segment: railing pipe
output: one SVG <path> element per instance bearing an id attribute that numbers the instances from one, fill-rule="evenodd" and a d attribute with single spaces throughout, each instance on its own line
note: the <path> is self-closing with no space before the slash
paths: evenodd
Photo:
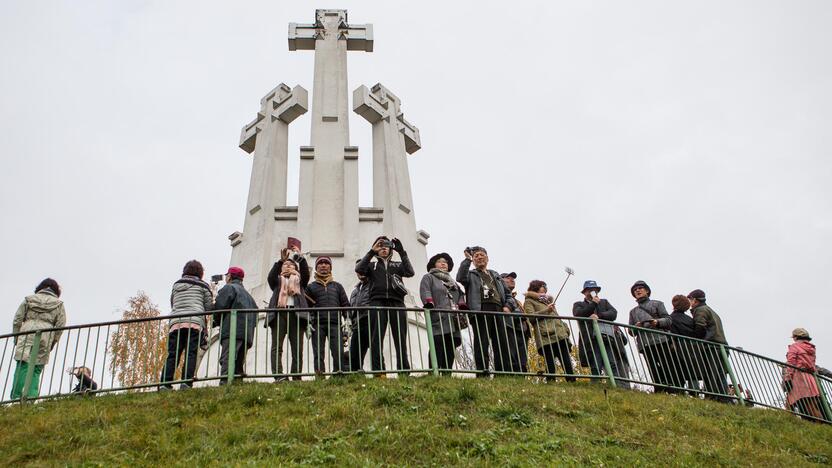
<path id="1" fill-rule="evenodd" d="M 592 320 L 593 333 L 594 333 L 597 344 L 598 345 L 606 373 L 611 387 L 615 387 L 616 385 L 615 377 L 612 370 L 607 352 L 597 320 Z"/>
<path id="2" fill-rule="evenodd" d="M 736 377 L 732 366 L 729 359 L 728 354 L 724 345 L 719 344 L 721 358 L 732 382 L 734 389 L 734 393 L 741 406 L 745 404 L 745 400 L 743 394 L 743 392 L 740 388 L 739 383 Z M 717 377 L 724 380 L 724 374 Z"/>

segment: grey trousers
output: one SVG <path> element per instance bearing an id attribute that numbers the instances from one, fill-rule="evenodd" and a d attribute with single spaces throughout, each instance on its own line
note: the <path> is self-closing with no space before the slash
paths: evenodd
<path id="1" fill-rule="evenodd" d="M 243 376 L 247 349 L 245 346 L 244 340 L 238 339 L 235 343 L 235 367 L 234 374 L 235 378 Z M 229 339 L 221 339 L 221 351 L 220 358 L 221 376 L 227 377 L 229 365 Z M 222 379 L 219 384 L 224 384 L 226 379 Z"/>

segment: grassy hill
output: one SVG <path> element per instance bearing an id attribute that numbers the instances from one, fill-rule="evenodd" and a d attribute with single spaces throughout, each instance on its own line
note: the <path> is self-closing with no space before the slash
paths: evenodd
<path id="1" fill-rule="evenodd" d="M 539 384 L 520 378 L 502 378 L 490 381 L 428 377 L 384 380 L 354 377 L 324 381 L 274 384 L 239 384 L 231 387 L 172 392 L 76 398 L 0 409 L 0 465 L 34 464 L 179 465 L 307 464 L 367 465 L 395 464 L 416 465 L 552 465 L 556 464 L 627 465 L 729 465 L 788 466 L 832 463 L 832 427 L 801 421 L 783 412 L 723 405 L 682 397 L 609 390 L 598 384 Z"/>

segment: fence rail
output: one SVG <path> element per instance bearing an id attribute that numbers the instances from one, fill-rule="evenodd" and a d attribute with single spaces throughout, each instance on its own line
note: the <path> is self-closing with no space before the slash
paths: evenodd
<path id="1" fill-rule="evenodd" d="M 652 329 L 586 318 L 494 312 L 404 308 L 352 307 L 327 309 L 230 310 L 175 316 L 177 324 L 171 324 L 171 316 L 108 322 L 0 335 L 0 399 L 2 404 L 86 394 L 165 390 L 175 387 L 226 385 L 238 379 L 255 380 L 314 379 L 361 373 L 382 377 L 391 374 L 452 375 L 483 378 L 517 374 L 541 381 L 585 379 L 640 391 L 678 394 L 762 408 L 785 410 L 809 420 L 832 422 L 832 379 L 738 348 Z"/>

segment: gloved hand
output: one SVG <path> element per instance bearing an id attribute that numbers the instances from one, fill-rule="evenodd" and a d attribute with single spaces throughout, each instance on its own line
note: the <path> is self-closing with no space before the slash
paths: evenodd
<path id="1" fill-rule="evenodd" d="M 405 251 L 401 242 L 398 238 L 393 238 L 392 240 L 393 246 L 393 250 L 398 253 L 401 254 Z"/>
<path id="2" fill-rule="evenodd" d="M 425 302 L 423 307 L 427 309 L 431 309 L 435 308 L 435 304 L 430 300 Z"/>

